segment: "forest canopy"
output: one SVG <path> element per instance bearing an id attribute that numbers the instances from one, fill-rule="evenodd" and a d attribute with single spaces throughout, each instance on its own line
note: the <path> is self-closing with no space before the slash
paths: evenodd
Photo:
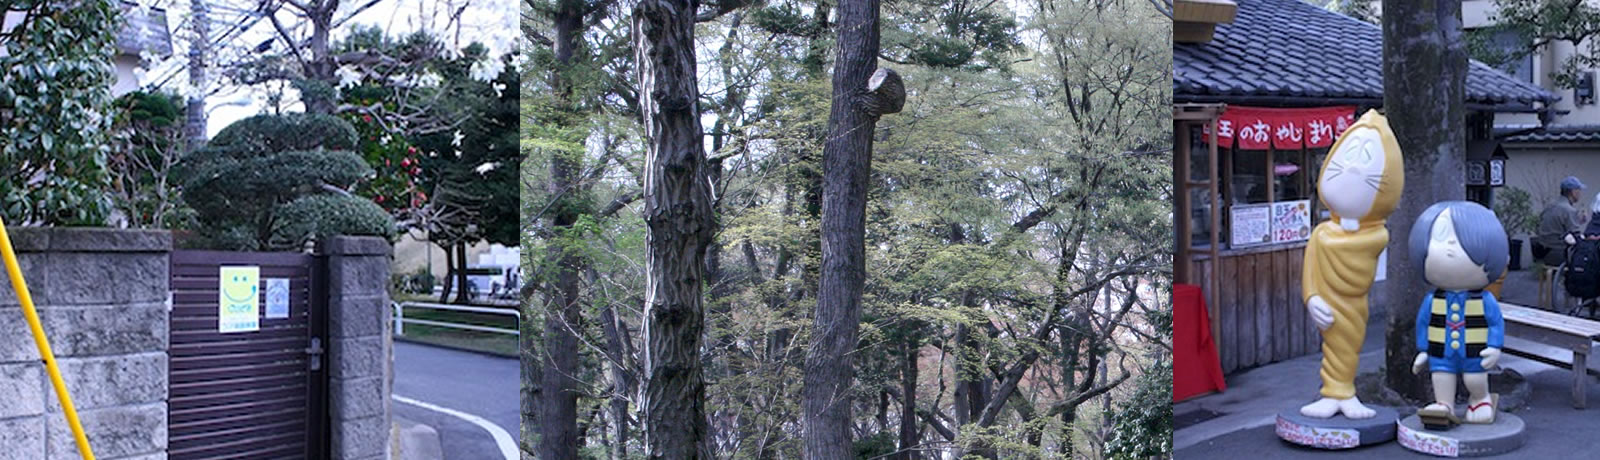
<path id="1" fill-rule="evenodd" d="M 1170 455 L 1171 79 L 1170 20 L 1149 1 L 967 2 L 960 0 L 892 0 L 881 3 L 877 67 L 893 69 L 905 84 L 904 110 L 877 118 L 871 136 L 864 219 L 865 277 L 849 395 L 849 435 L 856 458 L 1143 458 Z M 632 458 L 646 450 L 644 388 L 651 241 L 645 213 L 652 130 L 644 129 L 659 95 L 641 88 L 633 11 L 604 0 L 527 0 L 523 27 L 533 47 L 522 87 L 522 245 L 530 284 L 524 295 L 522 449 L 531 458 Z M 717 458 L 800 458 L 806 436 L 801 397 L 813 335 L 823 261 L 824 153 L 843 16 L 832 2 L 774 1 L 701 3 L 693 28 L 697 112 L 714 230 L 703 260 L 704 331 L 698 347 L 704 382 L 705 446 Z"/>

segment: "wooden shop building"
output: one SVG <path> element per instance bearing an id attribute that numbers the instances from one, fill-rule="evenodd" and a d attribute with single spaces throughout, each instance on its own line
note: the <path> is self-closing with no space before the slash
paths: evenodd
<path id="1" fill-rule="evenodd" d="M 1320 338 L 1301 301 L 1302 256 L 1312 226 L 1327 218 L 1315 194 L 1318 171 L 1336 136 L 1363 111 L 1383 105 L 1380 27 L 1296 0 L 1177 1 L 1174 49 L 1174 188 L 1176 240 L 1175 281 L 1202 287 L 1212 334 L 1224 374 L 1320 351 Z M 1537 113 L 1557 98 L 1550 92 L 1483 64 L 1471 62 L 1467 84 L 1469 185 L 1468 198 L 1488 205 L 1504 177 L 1505 157 L 1492 128 L 1495 113 Z"/>

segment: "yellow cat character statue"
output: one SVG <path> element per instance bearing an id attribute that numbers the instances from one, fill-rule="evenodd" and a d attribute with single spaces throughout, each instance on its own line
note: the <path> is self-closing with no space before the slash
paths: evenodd
<path id="1" fill-rule="evenodd" d="M 1343 133 L 1333 146 L 1321 170 L 1318 190 L 1321 202 L 1331 213 L 1331 219 L 1315 226 L 1305 251 L 1302 286 L 1303 297 L 1311 317 L 1323 335 L 1320 399 L 1301 408 L 1301 414 L 1313 418 L 1329 418 L 1341 413 L 1351 419 L 1372 418 L 1376 413 L 1356 398 L 1354 382 L 1368 318 L 1368 293 L 1374 281 L 1380 255 L 1390 240 L 1385 220 L 1394 210 L 1403 190 L 1404 174 L 1401 150 L 1385 118 L 1375 111 L 1368 111 Z"/>

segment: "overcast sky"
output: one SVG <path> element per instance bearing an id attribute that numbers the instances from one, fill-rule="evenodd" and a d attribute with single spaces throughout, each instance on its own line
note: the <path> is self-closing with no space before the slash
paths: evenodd
<path id="1" fill-rule="evenodd" d="M 458 40 L 457 49 L 474 41 L 485 44 L 498 56 L 514 49 L 520 36 L 518 25 L 519 3 L 514 0 L 382 0 L 362 11 L 334 33 L 337 41 L 358 25 L 380 26 L 391 37 L 419 30 L 429 30 L 447 40 Z M 143 85 L 161 84 L 163 89 L 182 91 L 187 86 L 186 57 L 189 46 L 187 30 L 182 30 L 190 11 L 190 0 L 144 0 L 143 4 L 166 9 L 173 40 L 173 55 L 150 66 L 140 80 Z M 267 92 L 257 88 L 222 85 L 213 69 L 213 89 L 220 89 L 206 100 L 209 110 L 208 131 L 212 136 L 232 122 L 262 112 L 266 106 Z M 250 0 L 211 0 L 212 34 L 215 39 L 228 24 L 239 23 L 245 16 L 244 10 L 254 9 L 257 2 Z M 261 20 L 229 42 L 251 47 L 277 36 L 270 21 Z M 458 38 L 454 27 L 444 30 L 448 24 L 448 12 L 465 6 Z M 335 18 L 344 18 L 367 1 L 347 1 Z M 297 20 L 289 11 L 280 11 L 276 17 L 287 27 L 293 27 Z M 274 49 L 283 49 L 280 42 Z"/>

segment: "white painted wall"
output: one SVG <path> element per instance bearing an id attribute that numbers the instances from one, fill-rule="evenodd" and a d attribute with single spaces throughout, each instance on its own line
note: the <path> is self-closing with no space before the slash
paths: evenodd
<path id="1" fill-rule="evenodd" d="M 390 272 L 398 274 L 409 274 L 423 267 L 429 267 L 431 273 L 437 278 L 441 278 L 447 274 L 447 254 L 438 246 L 427 242 L 424 233 L 418 230 L 401 237 L 394 245 L 394 256 Z M 479 266 L 515 267 L 520 265 L 520 248 L 481 243 L 468 247 L 468 266 Z"/>

